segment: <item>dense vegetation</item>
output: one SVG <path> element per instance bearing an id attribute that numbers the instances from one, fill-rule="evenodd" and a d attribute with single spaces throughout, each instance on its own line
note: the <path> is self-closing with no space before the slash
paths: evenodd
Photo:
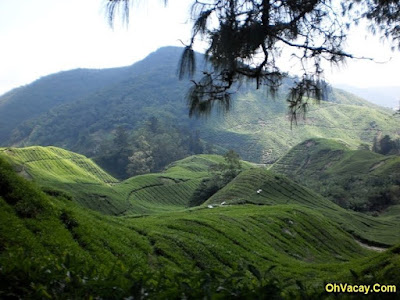
<path id="1" fill-rule="evenodd" d="M 400 155 L 400 138 L 392 140 L 392 138 L 388 135 L 386 135 L 382 136 L 382 134 L 378 134 L 374 139 L 371 151 L 385 155 L 391 155 L 389 154 L 396 155 Z M 362 145 L 359 146 L 362 147 Z"/>
<path id="2" fill-rule="evenodd" d="M 60 105 L 67 104 L 87 96 L 95 92 L 101 87 L 111 86 L 123 79 L 131 70 L 127 67 L 104 70 L 96 70 L 80 69 L 58 73 L 41 78 L 29 85 L 15 89 L 1 96 L 0 101 L 0 143 L 3 144 L 12 139 L 12 131 L 25 122 L 29 123 L 33 119 L 47 113 L 52 109 Z"/>
<path id="3" fill-rule="evenodd" d="M 169 140 L 177 135 L 179 139 L 191 132 L 194 139 L 199 138 L 203 143 L 203 147 L 215 145 L 204 151 L 222 154 L 229 149 L 235 150 L 243 159 L 254 162 L 271 164 L 287 152 L 290 148 L 306 139 L 314 137 L 339 138 L 345 141 L 353 148 L 357 148 L 359 144 L 366 143 L 371 147 L 374 139 L 379 132 L 390 135 L 394 139 L 398 138 L 398 119 L 393 117 L 393 112 L 376 106 L 341 90 L 331 89 L 328 94 L 328 101 L 315 106 L 310 103 L 307 118 L 291 128 L 287 115 L 287 105 L 285 100 L 292 81 L 286 79 L 274 99 L 262 91 L 254 91 L 253 87 L 244 83 L 232 97 L 237 99 L 229 114 L 214 114 L 206 120 L 189 119 L 185 96 L 190 84 L 187 80 L 178 81 L 176 70 L 182 48 L 167 47 L 152 53 L 142 61 L 124 69 L 89 71 L 82 71 L 95 82 L 97 77 L 93 75 L 104 72 L 105 77 L 115 75 L 109 85 L 100 80 L 97 88 L 82 91 L 79 87 L 82 81 L 79 72 L 72 71 L 53 75 L 40 80 L 19 90 L 4 96 L 0 98 L 0 122 L 15 114 L 15 110 L 28 111 L 34 106 L 41 113 L 29 115 L 26 111 L 20 118 L 13 118 L 13 127 L 7 127 L 7 135 L 2 135 L 0 141 L 3 146 L 53 145 L 77 152 L 87 156 L 99 158 L 97 162 L 117 177 L 127 177 L 110 168 L 111 162 L 118 161 L 119 157 L 113 143 L 117 128 L 122 127 L 134 138 L 123 160 L 125 165 L 119 172 L 126 173 L 127 157 L 131 157 L 142 141 L 138 139 L 150 118 L 154 116 L 162 123 L 167 125 L 170 134 L 165 140 Z M 61 101 L 57 88 L 65 79 L 68 90 L 81 91 L 75 95 L 70 93 L 67 100 Z M 41 100 L 44 92 L 50 104 L 42 105 L 40 101 L 33 97 L 37 84 L 42 86 Z M 200 68 L 203 60 L 201 56 L 197 54 L 196 58 Z M 145 141 L 150 142 L 150 134 L 144 134 Z M 57 84 L 48 80 L 57 80 Z M 171 161 L 182 157 L 173 157 Z M 185 155 L 192 154 L 188 150 Z M 137 154 L 136 158 L 144 156 Z M 159 171 L 160 167 L 152 170 Z"/>
<path id="4" fill-rule="evenodd" d="M 324 282 L 382 283 L 394 284 L 400 282 L 400 169 L 398 120 L 392 113 L 342 91 L 331 88 L 327 99 L 318 106 L 311 106 L 306 118 L 291 129 L 284 101 L 292 80 L 285 80 L 274 101 L 259 91 L 254 92 L 245 83 L 235 95 L 239 100 L 229 115 L 214 114 L 205 122 L 188 118 L 184 98 L 188 83 L 178 81 L 174 72 L 182 49 L 169 47 L 157 51 L 144 60 L 130 67 L 105 71 L 80 70 L 56 74 L 6 94 L 0 100 L 0 122 L 8 122 L 5 130 L 0 129 L 0 144 L 36 145 L 24 148 L 0 147 L 0 298 L 16 298 L 197 299 L 255 299 L 319 298 L 328 296 L 324 291 Z M 270 168 L 239 160 L 239 156 L 257 163 L 272 164 Z M 87 154 L 91 158 L 54 146 L 60 146 Z M 32 105 L 36 109 L 28 116 Z"/>
<path id="5" fill-rule="evenodd" d="M 344 142 L 322 139 L 307 140 L 293 148 L 273 166 L 272 170 L 284 174 L 293 178 L 299 183 L 309 187 L 341 206 L 360 211 L 381 211 L 391 205 L 400 204 L 400 156 L 386 156 L 367 150 L 350 150 Z"/>
<path id="6" fill-rule="evenodd" d="M 190 298 L 195 299 L 200 297 L 242 299 L 304 297 L 324 298 L 324 281 L 397 283 L 400 278 L 400 253 L 397 246 L 381 254 L 376 254 L 360 246 L 356 239 L 365 243 L 387 247 L 400 243 L 400 223 L 396 208 L 377 218 L 345 210 L 315 193 L 296 184 L 285 177 L 262 168 L 255 168 L 245 162 L 241 162 L 244 171 L 208 200 L 204 206 L 186 209 L 190 196 L 203 178 L 210 176 L 209 167 L 224 164 L 225 158 L 213 155 L 192 156 L 172 164 L 162 173 L 136 176 L 120 183 L 82 156 L 57 148 L 30 147 L 25 149 L 5 148 L 0 156 L 0 237 L 1 241 L 0 256 L 0 297 L 46 298 L 82 298 L 99 297 L 117 299 L 130 296 L 140 299 Z M 114 197 L 108 199 L 112 205 L 103 206 L 101 213 L 82 207 L 78 195 L 84 191 L 88 194 L 101 191 L 108 184 Z M 113 216 L 115 207 L 124 203 L 131 208 L 118 216 Z M 16 174 L 15 170 L 34 181 L 30 182 Z M 82 183 L 84 171 L 87 179 Z M 5 159 L 14 163 L 12 167 Z M 92 202 L 101 204 L 99 199 Z"/>
<path id="7" fill-rule="evenodd" d="M 138 214 L 177 210 L 187 207 L 192 194 L 198 187 L 202 180 L 210 177 L 209 169 L 215 166 L 221 165 L 224 160 L 222 157 L 214 155 L 204 155 L 192 156 L 171 164 L 161 173 L 145 174 L 120 181 L 109 175 L 90 160 L 83 156 L 66 150 L 54 147 L 41 147 L 37 146 L 24 148 L 0 148 L 0 152 L 9 160 L 13 162 L 18 173 L 26 178 L 33 179 L 50 195 L 62 192 L 70 196 L 75 201 L 88 208 L 107 214 L 117 215 L 126 214 Z M 251 164 L 244 162 L 242 168 L 248 168 Z"/>
<path id="8" fill-rule="evenodd" d="M 232 150 L 229 150 L 224 156 L 225 162 L 210 167 L 210 178 L 204 178 L 194 192 L 192 196 L 189 201 L 189 206 L 198 206 L 202 204 L 213 195 L 218 191 L 224 187 L 236 177 L 242 170 L 242 165 L 238 154 Z"/>
<path id="9" fill-rule="evenodd" d="M 162 171 L 167 165 L 175 161 L 194 154 L 209 153 L 213 152 L 212 146 L 201 141 L 198 132 L 192 133 L 189 129 L 179 128 L 165 121 L 161 121 L 155 117 L 150 117 L 144 124 L 144 125 L 135 131 L 130 133 L 122 127 L 117 127 L 112 140 L 104 140 L 100 147 L 99 153 L 94 160 L 106 170 L 120 179 L 125 179 L 131 176 L 136 175 Z"/>

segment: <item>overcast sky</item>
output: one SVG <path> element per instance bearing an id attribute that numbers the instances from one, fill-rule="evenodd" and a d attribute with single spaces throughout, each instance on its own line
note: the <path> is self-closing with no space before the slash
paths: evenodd
<path id="1" fill-rule="evenodd" d="M 108 0 L 0 0 L 0 35 L 1 39 L 0 56 L 0 94 L 19 86 L 27 84 L 43 76 L 63 70 L 78 68 L 105 68 L 129 65 L 143 58 L 160 47 L 171 45 L 182 46 L 180 39 L 187 43 L 191 27 L 188 21 L 189 7 L 193 0 L 170 0 L 168 6 L 164 8 L 161 0 L 141 0 L 139 5 L 134 7 L 129 29 L 118 27 L 113 30 L 109 28 L 104 8 Z M 352 61 L 339 70 L 326 70 L 326 77 L 334 84 L 343 83 L 360 87 L 373 86 L 399 86 L 400 53 L 391 51 L 374 38 L 365 39 L 366 32 L 359 28 L 352 36 L 348 50 L 360 56 L 374 57 L 379 61 L 387 61 L 391 58 L 389 63 L 380 64 L 368 61 Z"/>

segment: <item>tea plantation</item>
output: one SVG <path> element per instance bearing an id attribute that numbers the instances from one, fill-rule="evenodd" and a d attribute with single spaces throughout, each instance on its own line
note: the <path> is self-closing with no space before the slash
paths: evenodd
<path id="1" fill-rule="evenodd" d="M 324 292 L 325 282 L 332 282 L 397 284 L 400 279 L 400 220 L 397 206 L 391 206 L 386 212 L 374 217 L 364 213 L 347 210 L 280 174 L 243 162 L 244 169 L 235 179 L 200 206 L 187 209 L 189 198 L 203 178 L 209 177 L 209 166 L 223 162 L 223 158 L 215 155 L 192 156 L 172 164 L 162 173 L 137 176 L 121 182 L 114 179 L 89 160 L 79 155 L 53 147 L 31 147 L 22 149 L 2 148 L 0 159 L 0 298 L 73 299 L 253 299 L 324 298 L 330 296 Z M 378 252 L 367 249 L 368 244 L 386 251 Z M 393 299 L 400 294 L 392 293 Z"/>

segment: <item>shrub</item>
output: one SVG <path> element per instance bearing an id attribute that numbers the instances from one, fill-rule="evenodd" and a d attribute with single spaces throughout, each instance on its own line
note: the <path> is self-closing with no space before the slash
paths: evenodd
<path id="1" fill-rule="evenodd" d="M 33 183 L 29 182 L 16 174 L 9 163 L 7 163 L 4 159 L 0 158 L 0 196 L 3 197 L 6 202 L 14 207 L 19 216 L 31 218 L 35 217 L 43 211 L 47 201 L 46 197 Z"/>

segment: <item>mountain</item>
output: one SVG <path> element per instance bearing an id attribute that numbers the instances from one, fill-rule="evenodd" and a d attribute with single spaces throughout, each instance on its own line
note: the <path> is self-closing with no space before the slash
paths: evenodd
<path id="1" fill-rule="evenodd" d="M 114 84 L 124 79 L 126 75 L 130 71 L 130 67 L 101 70 L 89 69 L 80 69 L 62 72 L 41 78 L 30 84 L 13 90 L 5 94 L 0 97 L 0 143 L 3 144 L 11 138 L 11 134 L 14 129 L 21 124 L 46 113 L 57 106 L 72 102 L 85 97 L 101 89 Z"/>
<path id="2" fill-rule="evenodd" d="M 340 90 L 332 89 L 329 101 L 323 101 L 319 104 L 310 104 L 305 120 L 301 119 L 295 124 L 291 125 L 286 114 L 285 87 L 283 87 L 281 93 L 276 100 L 265 98 L 265 91 L 250 91 L 238 93 L 234 108 L 231 113 L 227 114 L 222 122 L 215 120 L 209 120 L 207 125 L 214 129 L 203 133 L 205 139 L 225 147 L 230 146 L 248 160 L 261 163 L 270 164 L 282 157 L 290 148 L 307 139 L 317 137 L 332 139 L 341 139 L 354 149 L 363 143 L 372 144 L 373 139 L 378 133 L 383 132 L 397 138 L 400 133 L 397 120 L 393 115 L 393 111 L 382 109 L 364 100 Z"/>
<path id="3" fill-rule="evenodd" d="M 79 142 L 94 135 L 110 131 L 119 125 L 123 125 L 130 129 L 135 127 L 150 116 L 155 115 L 160 117 L 167 116 L 179 115 L 178 119 L 184 116 L 187 120 L 185 105 L 183 98 L 188 82 L 181 82 L 176 79 L 175 72 L 180 53 L 178 49 L 171 47 L 160 50 L 162 52 L 152 54 L 142 61 L 137 63 L 130 67 L 103 71 L 111 75 L 112 79 L 107 85 L 93 77 L 93 82 L 98 82 L 96 88 L 91 90 L 87 93 L 82 93 L 69 102 L 56 105 L 58 95 L 49 90 L 47 94 L 48 98 L 52 99 L 53 109 L 42 108 L 43 112 L 40 117 L 27 118 L 15 129 L 8 144 L 18 143 L 48 145 L 55 145 L 74 150 L 79 149 Z M 68 95 L 68 90 L 75 90 L 74 84 L 80 84 L 80 78 L 74 77 L 75 81 L 65 88 Z M 23 103 L 13 97 L 0 100 L 5 103 Z M 64 81 L 64 77 L 74 73 L 62 73 L 54 75 L 61 78 L 60 82 Z M 2 112 L 7 113 L 7 106 Z M 27 96 L 24 101 L 30 101 Z M 34 99 L 32 105 L 36 104 Z"/>
<path id="4" fill-rule="evenodd" d="M 285 81 L 275 100 L 268 96 L 264 90 L 255 90 L 252 84 L 244 84 L 234 96 L 232 111 L 224 115 L 216 113 L 206 120 L 189 119 L 185 96 L 191 83 L 187 80 L 178 81 L 176 71 L 182 48 L 166 47 L 158 50 L 139 62 L 129 67 L 119 69 L 94 71 L 88 70 L 78 72 L 105 74 L 102 81 L 92 76 L 87 89 L 82 87 L 82 81 L 75 74 L 78 70 L 51 75 L 23 88 L 21 91 L 15 90 L 0 98 L 0 116 L 17 116 L 0 134 L 0 143 L 5 146 L 54 145 L 93 157 L 101 155 L 101 144 L 111 140 L 113 133 L 118 126 L 122 126 L 128 130 L 137 131 L 151 116 L 165 120 L 177 127 L 193 132 L 198 131 L 202 140 L 219 147 L 221 153 L 225 149 L 233 149 L 240 154 L 242 158 L 253 162 L 270 164 L 277 160 L 293 146 L 306 139 L 313 137 L 340 138 L 354 148 L 361 143 L 372 143 L 374 137 L 380 132 L 398 137 L 398 121 L 392 116 L 392 112 L 371 104 L 364 100 L 341 90 L 334 89 L 330 92 L 329 101 L 316 105 L 310 105 L 306 120 L 301 120 L 292 128 L 287 116 L 287 107 L 285 99 L 290 81 Z M 67 75 L 72 78 L 69 85 L 63 87 L 63 97 L 60 98 L 60 91 L 55 87 L 64 82 Z M 202 56 L 198 53 L 196 57 L 200 71 L 204 65 Z M 42 87 L 40 97 L 31 97 L 38 85 Z M 29 107 L 37 107 L 37 112 L 27 116 Z M 41 98 L 47 99 L 45 105 L 41 105 Z M 70 98 L 68 90 L 75 91 Z M 57 84 L 47 83 L 56 79 Z"/>
<path id="5" fill-rule="evenodd" d="M 394 108 L 399 107 L 400 103 L 400 86 L 373 87 L 361 88 L 356 87 L 342 84 L 343 85 L 338 85 L 338 87 L 365 99 L 375 104 L 383 107 Z"/>

